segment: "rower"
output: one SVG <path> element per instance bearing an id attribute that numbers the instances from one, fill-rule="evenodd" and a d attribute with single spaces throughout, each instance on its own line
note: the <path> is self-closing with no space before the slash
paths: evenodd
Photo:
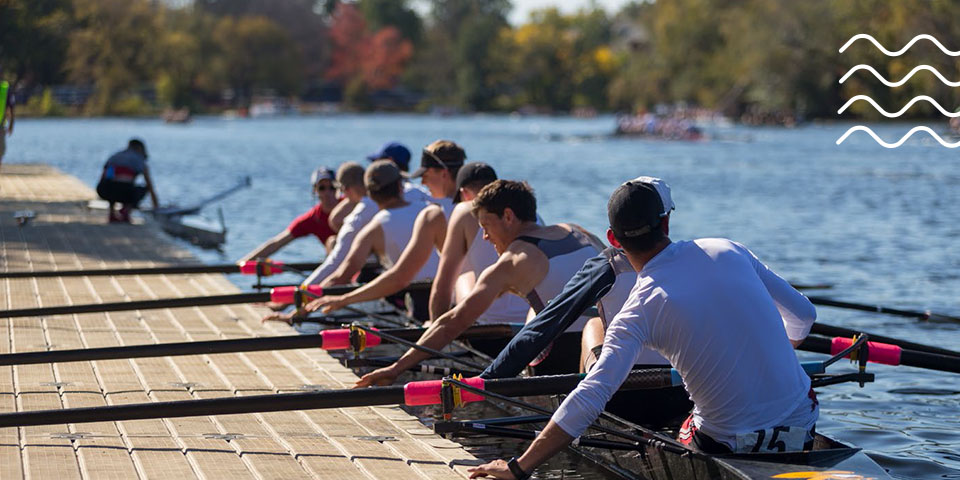
<path id="1" fill-rule="evenodd" d="M 311 177 L 312 193 L 318 201 L 311 209 L 294 219 L 285 229 L 244 256 L 237 263 L 242 265 L 252 260 L 264 260 L 291 242 L 295 239 L 311 235 L 315 236 L 328 251 L 331 246 L 327 242 L 333 238 L 336 233 L 329 224 L 329 217 L 332 210 L 339 201 L 336 194 L 335 175 L 329 168 L 321 166 L 312 172 Z"/>
<path id="2" fill-rule="evenodd" d="M 405 177 L 408 176 L 411 154 L 408 148 L 399 142 L 392 141 L 385 144 L 378 151 L 366 156 L 367 160 L 371 162 L 379 160 L 389 160 L 396 164 Z M 431 197 L 427 189 L 423 186 L 405 180 L 403 184 L 405 197 L 407 201 L 415 201 L 424 202 L 431 201 Z"/>
<path id="3" fill-rule="evenodd" d="M 678 371 L 696 407 L 680 430 L 679 441 L 708 454 L 753 451 L 794 451 L 811 447 L 819 408 L 808 378 L 790 347 L 799 345 L 809 332 L 816 315 L 813 305 L 743 246 L 726 239 L 712 238 L 670 243 L 668 216 L 664 214 L 666 202 L 655 186 L 642 177 L 619 186 L 607 204 L 610 227 L 606 235 L 613 245 L 622 248 L 639 277 L 625 304 L 609 326 L 600 359 L 574 391 L 567 397 L 543 431 L 520 458 L 496 461 L 471 469 L 471 477 L 526 478 L 533 469 L 586 431 L 627 376 L 638 354 L 648 347 L 664 355 Z"/>
<path id="4" fill-rule="evenodd" d="M 433 205 L 421 211 L 415 223 L 413 235 L 396 264 L 367 285 L 342 296 L 325 296 L 307 305 L 307 311 L 314 311 L 320 308 L 326 313 L 342 308 L 347 305 L 376 299 L 395 293 L 410 284 L 414 273 L 420 270 L 434 248 L 440 251 L 440 263 L 430 297 L 431 310 L 430 319 L 437 319 L 433 306 L 439 289 L 448 295 L 441 303 L 446 303 L 446 307 L 441 314 L 448 310 L 454 288 L 465 259 L 469 255 L 479 272 L 496 262 L 497 255 L 491 244 L 481 239 L 479 224 L 472 215 L 470 202 L 481 188 L 497 179 L 493 168 L 484 163 L 471 163 L 459 168 L 456 183 L 450 185 L 457 193 L 452 200 L 457 202 L 448 222 L 439 206 Z M 523 321 L 529 308 L 518 296 L 506 295 L 497 299 L 479 318 L 476 323 L 510 323 Z M 447 177 L 441 171 L 423 174 L 438 179 L 437 186 L 447 192 Z M 503 347 L 503 342 L 497 341 L 496 351 Z M 437 156 L 441 158 L 450 158 L 441 151 Z"/>
<path id="5" fill-rule="evenodd" d="M 516 334 L 481 375 L 485 378 L 504 378 L 518 376 L 537 353 L 545 349 L 592 305 L 596 305 L 599 316 L 589 320 L 582 331 L 580 372 L 588 372 L 599 358 L 606 330 L 627 299 L 630 291 L 636 282 L 637 274 L 622 250 L 610 246 L 598 255 L 588 260 L 557 296 Z M 693 406 L 682 385 L 654 391 L 644 390 L 617 393 L 606 407 L 633 422 L 655 429 L 678 424 L 684 418 Z M 635 368 L 652 368 L 669 366 L 669 362 L 655 351 L 648 349 L 640 353 L 635 361 Z M 667 185 L 660 179 L 644 177 L 646 181 L 655 185 L 663 200 L 665 218 L 675 208 Z M 645 404 L 645 409 L 632 408 L 639 403 Z"/>
<path id="6" fill-rule="evenodd" d="M 159 204 L 147 163 L 148 154 L 144 142 L 135 138 L 128 141 L 128 148 L 110 156 L 104 165 L 101 177 L 96 188 L 98 195 L 109 202 L 108 219 L 109 223 L 130 223 L 130 214 L 133 209 L 137 208 L 139 203 L 148 192 L 151 197 L 153 208 L 157 209 Z M 142 174 L 147 185 L 143 186 L 135 184 L 136 178 Z M 122 204 L 118 213 L 114 211 L 116 202 Z"/>
<path id="7" fill-rule="evenodd" d="M 339 223 L 340 227 L 333 247 L 320 265 L 308 277 L 302 285 L 314 285 L 323 283 L 340 265 L 346 257 L 357 234 L 373 217 L 379 209 L 376 203 L 367 196 L 363 167 L 353 162 L 348 162 L 340 166 L 337 173 L 337 182 L 345 200 L 336 206 L 331 214 L 331 226 Z M 394 163 L 401 172 L 407 172 L 411 153 L 407 148 L 396 142 L 389 142 L 378 151 L 366 157 L 372 160 L 388 160 Z M 406 180 L 402 180 L 404 199 L 410 203 L 423 203 L 433 200 L 421 187 Z M 343 216 L 344 209 L 347 213 Z M 342 215 L 342 220 L 338 219 Z"/>
<path id="8" fill-rule="evenodd" d="M 319 283 L 325 287 L 332 285 L 349 283 L 360 270 L 371 253 L 377 255 L 384 265 L 392 266 L 398 262 L 405 247 L 410 242 L 414 232 L 415 222 L 420 212 L 432 204 L 407 201 L 404 196 L 403 185 L 404 180 L 396 164 L 387 160 L 378 160 L 369 166 L 364 175 L 364 181 L 370 198 L 380 209 L 357 235 L 346 257 L 331 274 Z M 426 262 L 413 276 L 412 281 L 421 281 L 431 279 L 436 270 L 439 259 L 435 252 L 430 251 Z M 410 295 L 414 298 L 407 307 L 415 318 L 426 319 L 428 314 L 427 299 L 426 295 Z"/>
<path id="9" fill-rule="evenodd" d="M 531 188 L 524 182 L 497 180 L 484 187 L 473 201 L 472 210 L 484 232 L 484 239 L 492 243 L 499 254 L 497 262 L 484 270 L 478 278 L 475 286 L 462 302 L 438 318 L 421 337 L 418 344 L 440 350 L 474 323 L 500 295 L 511 293 L 524 297 L 535 311 L 543 310 L 544 299 L 552 299 L 586 259 L 597 253 L 600 242 L 576 225 L 562 224 L 543 226 L 537 224 L 536 201 Z M 561 337 L 537 359 L 539 371 L 544 374 L 575 371 L 579 358 L 580 333 L 586 318 L 570 327 L 571 332 Z M 411 348 L 394 364 L 367 374 L 357 382 L 358 386 L 382 385 L 392 383 L 398 375 L 428 357 L 422 352 Z"/>
<path id="10" fill-rule="evenodd" d="M 386 271 L 359 289 L 341 296 L 324 296 L 313 301 L 306 306 L 306 311 L 310 312 L 322 309 L 326 313 L 351 304 L 379 299 L 395 293 L 408 286 L 425 267 L 442 249 L 448 226 L 447 219 L 453 208 L 453 198 L 457 188 L 455 179 L 466 157 L 465 150 L 454 142 L 446 140 L 437 140 L 426 147 L 423 151 L 420 168 L 410 176 L 421 178 L 423 183 L 432 193 L 431 204 L 419 212 L 412 226 L 412 233 L 400 253 Z M 416 292 L 415 302 L 428 307 L 429 292 Z M 420 320 L 426 320 L 428 311 L 419 313 Z M 436 272 L 435 264 L 430 276 Z"/>

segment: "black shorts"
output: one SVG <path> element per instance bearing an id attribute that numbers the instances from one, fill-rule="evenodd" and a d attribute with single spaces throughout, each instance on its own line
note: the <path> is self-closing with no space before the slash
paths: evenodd
<path id="1" fill-rule="evenodd" d="M 115 202 L 136 207 L 145 196 L 149 190 L 144 186 L 139 186 L 132 183 L 112 181 L 113 180 L 102 180 L 98 183 L 96 191 L 101 198 L 110 202 Z"/>

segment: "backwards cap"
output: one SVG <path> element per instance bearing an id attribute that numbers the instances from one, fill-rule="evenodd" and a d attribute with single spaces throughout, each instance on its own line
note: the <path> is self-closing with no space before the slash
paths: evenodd
<path id="1" fill-rule="evenodd" d="M 675 207 L 670 192 L 670 188 L 663 180 L 653 177 L 641 176 L 624 183 L 614 191 L 608 203 L 608 218 L 610 226 L 617 238 L 639 237 L 648 233 L 659 226 L 662 219 L 668 215 Z"/>

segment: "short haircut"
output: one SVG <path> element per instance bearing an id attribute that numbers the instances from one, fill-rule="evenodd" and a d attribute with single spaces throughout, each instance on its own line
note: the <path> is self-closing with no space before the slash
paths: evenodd
<path id="1" fill-rule="evenodd" d="M 631 237 L 621 236 L 614 232 L 614 236 L 625 250 L 632 253 L 640 253 L 648 251 L 652 249 L 666 237 L 659 225 L 647 233 L 639 236 Z"/>
<path id="2" fill-rule="evenodd" d="M 138 139 L 131 139 L 128 143 L 128 148 L 135 150 L 142 153 L 146 151 L 145 145 L 143 141 Z"/>
<path id="3" fill-rule="evenodd" d="M 475 214 L 481 209 L 502 218 L 505 208 L 510 208 L 520 221 L 536 221 L 537 217 L 536 206 L 536 201 L 532 187 L 526 182 L 498 179 L 488 184 L 480 190 L 473 202 L 472 210 Z"/>
<path id="4" fill-rule="evenodd" d="M 357 186 L 364 187 L 364 169 L 360 164 L 353 162 L 346 162 L 339 167 L 336 176 L 337 181 L 343 189 Z"/>
<path id="5" fill-rule="evenodd" d="M 403 179 L 399 179 L 396 181 L 388 184 L 377 190 L 368 190 L 368 194 L 371 200 L 379 204 L 401 196 L 403 191 Z"/>

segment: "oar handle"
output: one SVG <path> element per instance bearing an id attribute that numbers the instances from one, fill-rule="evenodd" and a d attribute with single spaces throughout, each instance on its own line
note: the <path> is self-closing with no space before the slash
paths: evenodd
<path id="1" fill-rule="evenodd" d="M 955 373 L 960 373 L 960 358 L 912 350 L 885 343 L 867 341 L 868 362 L 890 365 L 903 365 Z M 852 344 L 853 339 L 841 337 L 829 338 L 811 335 L 797 348 L 801 350 L 833 355 L 839 353 Z"/>

